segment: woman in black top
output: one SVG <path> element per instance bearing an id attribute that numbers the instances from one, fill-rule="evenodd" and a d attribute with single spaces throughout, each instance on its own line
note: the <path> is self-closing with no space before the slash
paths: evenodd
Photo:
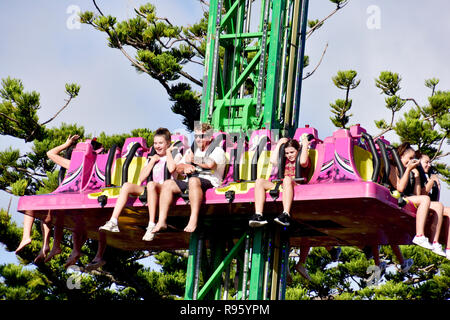
<path id="1" fill-rule="evenodd" d="M 429 195 L 432 201 L 438 201 L 440 194 L 440 182 L 437 174 L 434 169 L 431 165 L 431 160 L 429 156 L 421 153 L 417 151 L 416 156 L 420 161 L 420 165 L 419 170 L 421 181 L 421 194 L 425 195 Z M 443 215 L 448 217 L 447 223 L 442 225 L 442 228 L 447 228 L 447 239 L 445 255 L 450 260 L 450 207 L 444 207 Z"/>
<path id="2" fill-rule="evenodd" d="M 389 181 L 394 188 L 399 192 L 404 194 L 406 199 L 414 204 L 417 208 L 416 215 L 416 234 L 412 242 L 427 249 L 433 250 L 436 253 L 441 254 L 442 249 L 438 243 L 435 245 L 431 244 L 425 234 L 425 225 L 430 209 L 436 213 L 432 222 L 432 228 L 435 232 L 433 240 L 436 240 L 439 236 L 441 226 L 443 218 L 443 205 L 438 202 L 431 201 L 429 196 L 421 194 L 421 190 L 419 172 L 417 168 L 420 164 L 419 160 L 415 159 L 415 150 L 411 147 L 409 143 L 405 142 L 400 145 L 397 149 L 398 154 L 402 164 L 405 168 L 404 174 L 400 177 L 399 171 L 396 165 L 391 164 L 391 168 L 389 177 Z M 414 183 L 410 184 L 410 174 L 412 174 L 414 178 Z"/>

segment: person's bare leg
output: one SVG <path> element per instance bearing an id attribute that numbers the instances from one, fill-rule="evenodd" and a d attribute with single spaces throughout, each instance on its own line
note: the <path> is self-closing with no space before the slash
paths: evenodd
<path id="1" fill-rule="evenodd" d="M 371 248 L 373 255 L 374 262 L 376 266 L 380 266 L 380 261 L 379 250 L 378 246 L 371 246 Z"/>
<path id="2" fill-rule="evenodd" d="M 43 221 L 45 224 L 50 225 L 51 225 L 53 214 L 54 213 L 50 210 L 48 210 L 47 214 Z"/>
<path id="3" fill-rule="evenodd" d="M 172 203 L 174 194 L 181 193 L 181 191 L 176 183 L 172 180 L 166 180 L 161 187 L 161 191 L 159 199 L 159 217 L 158 222 L 154 228 L 153 227 L 152 233 L 156 233 L 167 228 L 167 221 L 166 223 L 168 212 Z"/>
<path id="4" fill-rule="evenodd" d="M 430 198 L 427 196 L 412 196 L 406 198 L 411 201 L 417 206 L 416 217 L 416 235 L 424 235 L 425 233 L 425 225 L 430 205 Z"/>
<path id="5" fill-rule="evenodd" d="M 283 207 L 283 211 L 289 214 L 291 209 L 293 199 L 294 189 L 294 183 L 295 183 L 291 177 L 285 177 L 283 181 L 283 192 L 282 197 Z"/>
<path id="6" fill-rule="evenodd" d="M 447 238 L 446 249 L 449 250 L 450 250 L 450 207 L 445 207 L 444 210 L 444 215 L 448 218 L 446 219 L 447 221 L 446 225 L 447 231 Z"/>
<path id="7" fill-rule="evenodd" d="M 393 252 L 401 265 L 405 264 L 404 263 L 404 258 L 400 248 L 399 245 L 391 245 Z"/>
<path id="8" fill-rule="evenodd" d="M 147 202 L 149 213 L 149 224 L 153 223 L 154 225 L 156 221 L 156 214 L 158 203 L 158 194 L 160 193 L 161 189 L 161 184 L 154 182 L 149 182 L 147 185 Z"/>
<path id="9" fill-rule="evenodd" d="M 84 237 L 83 233 L 78 231 L 78 232 L 74 231 L 72 234 L 73 248 L 71 253 L 64 266 L 64 268 L 68 268 L 70 266 L 75 264 L 81 256 L 81 248 L 84 243 L 86 238 Z"/>
<path id="10" fill-rule="evenodd" d="M 303 245 L 301 246 L 300 247 L 300 254 L 299 261 L 295 266 L 296 271 L 309 281 L 310 279 L 310 277 L 304 265 L 305 263 L 311 247 L 308 245 Z"/>
<path id="11" fill-rule="evenodd" d="M 106 239 L 106 234 L 104 233 L 99 233 L 98 249 L 96 255 L 93 260 L 94 261 L 98 261 L 103 259 L 103 257 L 106 247 L 107 244 Z"/>
<path id="12" fill-rule="evenodd" d="M 446 248 L 445 252 L 446 254 L 446 258 L 450 260 L 450 207 L 445 207 L 444 210 L 444 215 L 447 217 L 446 222 L 447 238 Z"/>
<path id="13" fill-rule="evenodd" d="M 92 261 L 86 266 L 86 271 L 91 271 L 96 269 L 104 265 L 106 262 L 103 258 L 104 253 L 106 249 L 107 244 L 106 237 L 106 233 L 102 232 L 97 233 L 99 234 L 98 247 L 96 255 Z"/>
<path id="14" fill-rule="evenodd" d="M 38 256 L 34 259 L 34 263 L 38 263 L 45 259 L 50 249 L 49 247 L 50 235 L 50 228 L 46 223 L 42 222 L 41 224 L 41 228 L 43 236 L 43 242 L 42 247 Z"/>
<path id="15" fill-rule="evenodd" d="M 58 223 L 56 223 L 54 227 L 54 236 L 53 245 L 51 250 L 47 257 L 46 257 L 44 261 L 47 262 L 51 260 L 52 258 L 61 253 L 61 249 L 60 245 L 63 237 L 64 231 L 63 226 Z"/>
<path id="16" fill-rule="evenodd" d="M 129 195 L 134 195 L 138 196 L 139 195 L 144 191 L 144 187 L 130 183 L 126 182 L 122 187 L 111 217 L 112 218 L 118 219 L 128 200 Z"/>
<path id="17" fill-rule="evenodd" d="M 72 236 L 73 248 L 71 254 L 66 262 L 64 266 L 66 268 L 76 263 L 81 256 L 82 254 L 81 249 L 87 239 L 86 229 L 84 221 L 82 216 L 77 216 L 75 219 L 75 228 L 73 232 L 72 231 Z"/>
<path id="18" fill-rule="evenodd" d="M 439 202 L 432 201 L 430 204 L 430 211 L 433 215 L 430 238 L 433 242 L 438 242 L 442 225 L 443 220 L 443 216 L 444 206 Z"/>
<path id="19" fill-rule="evenodd" d="M 23 226 L 23 230 L 22 239 L 19 245 L 15 251 L 16 254 L 20 252 L 23 248 L 31 243 L 31 234 L 32 228 L 34 221 L 35 218 L 30 215 L 26 214 L 24 215 Z"/>
<path id="20" fill-rule="evenodd" d="M 201 183 L 199 178 L 194 177 L 189 179 L 189 199 L 191 210 L 190 218 L 187 225 L 184 230 L 186 232 L 194 232 L 197 226 L 199 213 L 201 205 L 203 198 L 203 191 L 201 188 Z"/>
<path id="21" fill-rule="evenodd" d="M 258 178 L 255 183 L 254 193 L 255 205 L 255 212 L 260 213 L 262 214 L 263 212 L 266 196 L 266 190 L 268 190 L 275 187 L 273 183 L 269 181 L 264 179 Z"/>
<path id="22" fill-rule="evenodd" d="M 49 225 L 47 223 L 43 222 L 42 221 L 41 228 L 43 235 L 43 244 L 44 254 L 47 255 L 50 250 L 50 237 L 51 229 Z"/>

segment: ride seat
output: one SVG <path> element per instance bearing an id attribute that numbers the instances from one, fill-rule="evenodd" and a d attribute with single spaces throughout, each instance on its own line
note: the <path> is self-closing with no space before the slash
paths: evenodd
<path id="1" fill-rule="evenodd" d="M 243 152 L 243 153 L 239 167 L 239 177 L 234 177 L 241 182 L 255 182 L 258 178 L 269 179 L 272 171 L 272 165 L 270 162 L 271 138 L 271 131 L 266 129 L 261 130 L 256 130 L 252 133 L 249 141 L 247 151 L 242 145 L 237 147 L 243 148 L 237 152 Z"/>
<path id="2" fill-rule="evenodd" d="M 70 156 L 70 165 L 67 171 L 63 168 L 60 169 L 59 175 L 58 179 L 60 183 L 57 189 L 53 191 L 53 193 L 70 192 L 81 192 L 88 185 L 97 154 L 94 149 L 90 139 L 86 141 L 77 143 Z"/>

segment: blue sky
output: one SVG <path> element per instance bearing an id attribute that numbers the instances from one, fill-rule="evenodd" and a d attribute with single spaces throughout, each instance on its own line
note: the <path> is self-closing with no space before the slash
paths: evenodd
<path id="1" fill-rule="evenodd" d="M 97 134 L 104 131 L 108 134 L 129 132 L 136 128 L 156 128 L 163 125 L 173 131 L 181 131 L 183 127 L 180 116 L 173 114 L 166 93 L 158 83 L 146 75 L 137 73 L 126 58 L 118 51 L 107 47 L 105 35 L 83 24 L 78 28 L 72 22 L 73 8 L 95 11 L 92 2 L 79 0 L 63 1 L 49 0 L 45 1 L 0 1 L 0 28 L 2 35 L 0 46 L 0 79 L 9 76 L 22 79 L 27 91 L 35 90 L 41 94 L 41 107 L 38 114 L 42 121 L 49 119 L 65 103 L 64 83 L 75 82 L 81 85 L 80 96 L 48 126 L 59 126 L 61 122 L 82 124 L 88 133 Z M 318 61 L 326 44 L 328 49 L 322 63 L 314 75 L 304 81 L 300 115 L 300 126 L 307 124 L 317 128 L 322 139 L 332 134 L 335 129 L 330 122 L 330 103 L 344 96 L 343 91 L 335 88 L 331 80 L 338 70 L 355 69 L 362 84 L 349 95 L 353 100 L 351 123 L 359 123 L 372 134 L 379 133 L 372 120 L 383 118 L 388 119 L 389 113 L 384 106 L 384 98 L 374 84 L 374 80 L 383 69 L 399 73 L 402 77 L 401 97 L 415 99 L 421 105 L 425 105 L 430 92 L 424 85 L 424 80 L 433 77 L 440 78 L 439 90 L 450 90 L 450 69 L 447 64 L 450 53 L 450 21 L 448 17 L 450 2 L 443 0 L 428 2 L 413 0 L 350 0 L 348 5 L 325 23 L 307 42 L 306 52 L 310 57 L 310 66 L 305 71 L 311 71 Z M 169 18 L 173 23 L 180 25 L 197 22 L 203 10 L 197 0 L 159 0 L 151 2 L 157 6 L 157 16 Z M 96 1 L 104 13 L 124 19 L 134 16 L 132 8 L 148 1 L 120 0 Z M 328 15 L 335 7 L 327 0 L 310 0 L 309 19 L 320 19 Z M 24 143 L 8 137 L 0 136 L 0 151 L 11 145 L 24 150 L 28 148 Z M 0 247 L 0 263 L 17 261 L 14 255 Z M 445 185 L 440 200 L 450 207 L 450 191 Z M 22 220 L 22 215 L 16 212 L 17 200 L 13 199 L 11 214 L 19 224 Z M 7 207 L 10 196 L 0 191 L 0 207 Z M 203 70 L 194 67 L 191 72 L 200 78 Z M 398 141 L 393 134 L 386 134 L 387 139 Z M 405 111 L 413 105 L 406 104 Z"/>

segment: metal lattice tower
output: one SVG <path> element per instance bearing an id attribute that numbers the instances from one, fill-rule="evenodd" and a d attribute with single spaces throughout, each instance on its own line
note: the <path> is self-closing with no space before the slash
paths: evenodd
<path id="1" fill-rule="evenodd" d="M 308 0 L 211 0 L 208 27 L 208 33 L 203 82 L 201 121 L 211 123 L 214 128 L 228 132 L 234 132 L 265 128 L 270 129 L 285 129 L 291 132 L 298 126 L 298 121 L 304 53 L 305 34 L 307 22 Z"/>
<path id="2" fill-rule="evenodd" d="M 202 100 L 201 121 L 209 123 L 217 130 L 246 135 L 248 131 L 265 128 L 282 130 L 291 136 L 298 126 L 298 122 L 308 5 L 308 0 L 211 0 L 209 18 Z M 230 286 L 230 270 L 234 267 L 235 279 L 238 279 L 236 300 L 248 300 L 284 299 L 285 295 L 289 250 L 289 239 L 285 228 L 267 228 L 244 231 L 234 244 L 229 234 L 202 234 L 197 231 L 191 235 L 185 293 L 185 299 L 191 300 L 212 299 L 228 299 L 228 290 Z M 204 283 L 200 289 L 200 273 Z"/>

